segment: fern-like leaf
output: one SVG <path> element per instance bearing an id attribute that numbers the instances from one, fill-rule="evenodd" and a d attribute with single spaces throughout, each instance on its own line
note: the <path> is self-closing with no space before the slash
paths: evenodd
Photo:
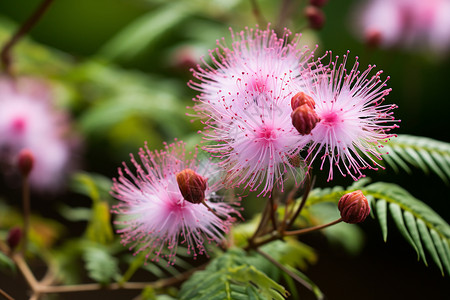
<path id="1" fill-rule="evenodd" d="M 426 173 L 430 173 L 430 170 L 439 176 L 444 182 L 449 183 L 450 175 L 450 143 L 435 140 L 430 138 L 407 135 L 398 135 L 398 137 L 390 140 L 387 143 L 383 144 L 385 151 L 389 154 L 382 156 L 386 163 L 396 170 L 398 171 L 399 167 L 410 173 L 411 171 L 408 165 L 409 164 L 421 169 Z"/>
<path id="2" fill-rule="evenodd" d="M 231 249 L 212 261 L 205 270 L 197 272 L 187 281 L 183 284 L 179 295 L 181 299 L 198 300 L 206 300 L 215 299 L 219 300 L 228 299 L 272 299 L 283 300 L 288 294 L 284 287 L 280 285 L 252 265 L 247 264 L 245 259 L 246 253 L 241 249 Z"/>
<path id="3" fill-rule="evenodd" d="M 323 190 L 317 189 L 313 190 L 308 200 L 308 205 L 312 205 L 323 202 L 338 201 L 343 194 L 359 189 L 364 193 L 370 202 L 372 210 L 376 216 L 381 228 L 384 240 L 387 241 L 388 229 L 388 222 L 387 217 L 389 212 L 400 232 L 408 242 L 415 250 L 418 256 L 427 265 L 426 255 L 424 249 L 426 249 L 428 254 L 439 268 L 442 274 L 446 273 L 450 275 L 450 225 L 428 206 L 414 197 L 401 187 L 397 185 L 389 183 L 378 182 L 364 186 L 362 184 L 350 186 L 347 190 L 341 189 L 336 189 L 330 193 L 325 194 Z"/>

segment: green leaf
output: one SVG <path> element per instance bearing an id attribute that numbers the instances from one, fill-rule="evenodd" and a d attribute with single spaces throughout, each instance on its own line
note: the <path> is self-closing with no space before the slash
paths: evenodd
<path id="1" fill-rule="evenodd" d="M 113 240 L 114 236 L 112 227 L 110 219 L 111 219 L 110 210 L 109 206 L 107 202 L 102 201 L 94 204 L 92 210 L 93 210 L 92 215 L 88 224 L 86 231 L 86 235 L 89 240 L 103 244 L 109 243 Z"/>
<path id="2" fill-rule="evenodd" d="M 180 3 L 169 2 L 157 9 L 146 14 L 140 17 L 127 26 L 121 31 L 110 41 L 103 46 L 98 56 L 112 60 L 129 60 L 139 54 L 144 50 L 152 45 L 160 37 L 169 30 L 189 16 L 190 6 L 185 2 Z"/>
<path id="3" fill-rule="evenodd" d="M 387 143 L 384 144 L 384 149 L 388 154 L 383 157 L 388 165 L 392 166 L 396 171 L 399 167 L 410 173 L 410 169 L 407 164 L 408 163 L 423 170 L 426 174 L 431 170 L 441 178 L 444 182 L 449 183 L 450 175 L 450 143 L 434 140 L 430 138 L 407 135 L 398 135 L 398 137 L 390 139 Z"/>
<path id="4" fill-rule="evenodd" d="M 118 264 L 118 260 L 109 253 L 104 247 L 91 245 L 84 248 L 83 257 L 85 264 L 86 269 L 89 277 L 97 282 L 104 284 L 108 284 L 113 280 L 119 279 L 120 277 L 119 269 Z"/>
<path id="5" fill-rule="evenodd" d="M 402 210 L 398 204 L 394 203 L 390 203 L 389 208 L 392 216 L 396 224 L 396 225 L 400 232 L 407 241 L 415 250 L 419 259 L 420 255 L 418 249 L 413 240 L 408 232 L 404 222 L 403 217 Z"/>
<path id="6" fill-rule="evenodd" d="M 429 265 L 427 263 L 425 254 L 422 245 L 419 232 L 417 228 L 416 221 L 415 217 L 413 216 L 411 212 L 407 211 L 404 212 L 404 217 L 406 225 L 417 248 L 420 256 L 419 259 L 422 258 L 426 266 L 427 265 Z"/>
<path id="7" fill-rule="evenodd" d="M 440 269 L 442 274 L 443 274 L 443 269 L 437 252 L 430 234 L 428 230 L 427 226 L 422 220 L 418 220 L 417 222 L 419 231 L 421 235 L 422 240 L 424 244 L 431 256 L 433 260 L 439 268 Z"/>
<path id="8" fill-rule="evenodd" d="M 375 205 L 378 219 L 380 226 L 382 231 L 383 239 L 386 243 L 387 239 L 388 232 L 387 219 L 387 203 L 386 201 L 381 199 L 382 200 L 377 201 Z"/>
<path id="9" fill-rule="evenodd" d="M 109 191 L 112 185 L 111 179 L 99 174 L 82 172 L 78 172 L 73 175 L 71 179 L 71 189 L 76 192 L 84 195 L 89 197 L 94 203 L 101 200 L 110 198 Z"/>
<path id="10" fill-rule="evenodd" d="M 379 182 L 364 186 L 360 185 L 358 188 L 370 199 L 372 209 L 376 214 L 381 227 L 384 239 L 386 240 L 388 224 L 387 221 L 387 205 L 389 204 L 390 212 L 394 220 L 397 227 L 405 238 L 413 247 L 426 264 L 425 249 L 439 268 L 443 274 L 445 270 L 450 275 L 450 269 L 447 264 L 450 264 L 450 253 L 449 249 L 450 237 L 450 228 L 449 224 L 427 205 L 421 201 L 415 198 L 405 190 L 397 185 L 389 183 Z M 315 189 L 311 194 L 307 201 L 309 206 L 324 202 L 337 202 L 342 194 L 356 190 L 352 186 L 346 190 L 341 189 L 330 190 L 326 193 L 322 190 Z"/>
<path id="11" fill-rule="evenodd" d="M 2 252 L 0 252 L 0 270 L 7 270 L 15 272 L 16 270 L 15 263 L 6 255 Z"/>
<path id="12" fill-rule="evenodd" d="M 277 299 L 281 300 L 287 297 L 288 293 L 285 288 L 277 283 L 262 272 L 254 267 L 246 263 L 246 253 L 241 249 L 231 249 L 225 253 L 212 261 L 204 271 L 197 272 L 187 281 L 183 284 L 179 295 L 181 299 L 198 300 L 202 299 L 206 300 L 213 299 Z"/>

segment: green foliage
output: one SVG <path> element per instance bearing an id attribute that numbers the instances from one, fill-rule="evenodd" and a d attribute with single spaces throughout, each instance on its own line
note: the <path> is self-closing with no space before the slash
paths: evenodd
<path id="1" fill-rule="evenodd" d="M 100 245 L 92 245 L 90 246 L 86 246 L 83 250 L 83 258 L 85 262 L 85 266 L 89 277 L 94 280 L 98 282 L 104 284 L 109 284 L 112 280 L 116 280 L 120 278 L 118 263 L 117 259 L 109 253 L 108 249 Z"/>
<path id="2" fill-rule="evenodd" d="M 14 262 L 6 255 L 2 252 L 0 250 L 0 270 L 3 271 L 16 271 L 16 268 Z"/>
<path id="3" fill-rule="evenodd" d="M 86 234 L 89 240 L 103 244 L 110 243 L 114 237 L 113 230 L 111 224 L 111 219 L 110 208 L 108 202 L 102 199 L 108 199 L 109 195 L 108 191 L 111 185 L 111 181 L 100 175 L 84 173 L 78 173 L 73 176 L 72 185 L 72 189 L 91 198 L 92 202 L 92 212 L 89 218 Z M 70 214 L 71 210 L 67 211 L 67 206 L 65 211 Z M 75 210 L 75 213 L 79 213 L 79 210 Z"/>
<path id="4" fill-rule="evenodd" d="M 339 187 L 329 190 L 325 190 L 315 189 L 308 199 L 308 205 L 312 205 L 324 202 L 337 202 L 343 194 L 359 189 L 364 193 L 370 202 L 372 210 L 374 211 L 380 224 L 384 240 L 386 241 L 388 232 L 388 213 L 389 211 L 396 225 L 400 232 L 408 242 L 415 250 L 420 258 L 427 264 L 424 248 L 428 251 L 428 253 L 444 275 L 444 269 L 450 275 L 450 225 L 428 206 L 421 201 L 415 198 L 405 190 L 397 185 L 389 183 L 379 182 L 366 185 L 367 179 L 356 183 L 345 190 Z"/>
<path id="5" fill-rule="evenodd" d="M 384 155 L 383 158 L 391 167 L 398 171 L 399 167 L 410 173 L 411 171 L 408 165 L 409 164 L 421 169 L 426 173 L 430 173 L 430 170 L 439 176 L 444 182 L 449 183 L 450 175 L 450 143 L 434 140 L 430 138 L 407 135 L 398 135 L 397 138 L 390 139 L 387 143 L 383 144 L 385 151 L 389 153 L 388 155 Z"/>
<path id="6" fill-rule="evenodd" d="M 183 285 L 180 291 L 180 295 L 181 299 L 197 300 L 203 299 L 207 300 L 218 299 L 282 299 L 289 294 L 284 288 L 255 267 L 246 263 L 246 255 L 245 251 L 236 248 L 230 250 L 213 260 L 204 271 L 197 272 L 187 281 Z"/>

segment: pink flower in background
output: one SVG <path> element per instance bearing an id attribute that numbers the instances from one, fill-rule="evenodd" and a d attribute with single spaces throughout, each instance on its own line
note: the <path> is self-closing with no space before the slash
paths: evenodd
<path id="1" fill-rule="evenodd" d="M 307 159 L 314 160 L 321 154 L 321 170 L 328 161 L 330 167 L 329 170 L 328 181 L 333 180 L 333 170 L 335 166 L 344 177 L 347 173 L 355 180 L 364 176 L 360 170 L 367 169 L 376 169 L 380 166 L 376 160 L 381 160 L 380 142 L 395 136 L 390 130 L 399 127 L 394 123 L 399 121 L 394 119 L 392 110 L 396 108 L 396 105 L 383 105 L 384 98 L 392 90 L 385 88 L 387 79 L 383 81 L 379 78 L 383 71 L 379 71 L 374 75 L 368 75 L 376 66 L 370 66 L 363 72 L 358 71 L 359 64 L 357 60 L 348 73 L 346 67 L 347 55 L 344 55 L 344 60 L 342 64 L 338 64 L 337 59 L 329 65 L 331 70 L 314 73 L 306 71 L 304 76 L 309 77 L 313 73 L 314 80 L 308 83 L 305 93 L 315 101 L 315 111 L 320 119 L 311 133 L 311 143 L 308 149 L 308 155 Z"/>
<path id="2" fill-rule="evenodd" d="M 357 10 L 358 25 L 357 28 L 361 30 L 360 33 L 367 41 L 373 44 L 378 44 L 383 47 L 401 46 L 407 48 L 414 49 L 430 49 L 438 53 L 445 53 L 450 47 L 450 0 L 369 0 Z"/>
<path id="3" fill-rule="evenodd" d="M 208 242 L 221 243 L 231 224 L 235 220 L 230 214 L 240 215 L 233 207 L 226 203 L 220 201 L 221 197 L 216 194 L 218 186 L 215 182 L 216 174 L 207 167 L 200 166 L 195 155 L 191 160 L 186 157 L 184 142 L 176 142 L 176 144 L 166 145 L 164 150 L 152 152 L 146 147 L 139 151 L 140 163 L 131 154 L 131 160 L 136 170 L 132 171 L 124 162 L 123 170 L 119 168 L 119 179 L 114 179 L 113 194 L 120 201 L 118 205 L 113 208 L 113 212 L 121 216 L 116 223 L 121 227 L 118 231 L 121 235 L 123 244 L 135 249 L 135 254 L 145 251 L 152 260 L 167 255 L 169 262 L 173 262 L 179 243 L 186 245 L 189 254 L 193 253 L 194 257 L 200 254 L 205 254 L 205 236 Z M 198 195 L 204 195 L 207 205 L 211 210 L 201 203 L 190 201 L 189 191 L 194 191 L 193 198 L 197 200 Z M 195 174 L 198 180 L 188 180 L 185 174 Z M 190 189 L 186 184 L 198 184 Z"/>
<path id="4" fill-rule="evenodd" d="M 273 30 L 256 28 L 232 34 L 232 44 L 230 49 L 223 41 L 218 43 L 219 48 L 209 51 L 214 67 L 204 63 L 205 67 L 198 66 L 193 72 L 199 82 L 189 82 L 190 87 L 199 91 L 194 109 L 206 125 L 203 132 L 205 139 L 213 143 L 204 148 L 221 159 L 220 164 L 228 173 L 225 182 L 232 186 L 243 186 L 264 195 L 269 194 L 277 183 L 282 191 L 287 172 L 298 176 L 299 170 L 289 162 L 290 157 L 296 156 L 307 140 L 298 134 L 291 121 L 291 98 L 305 86 L 304 78 L 300 77 L 301 71 L 307 67 L 307 62 L 314 56 L 306 47 L 298 48 L 299 35 L 295 35 L 291 43 L 287 42 L 291 34 L 287 29 L 280 39 Z"/>
<path id="5" fill-rule="evenodd" d="M 34 154 L 35 163 L 30 175 L 30 182 L 34 188 L 42 190 L 57 190 L 63 182 L 68 168 L 71 146 L 71 142 L 68 138 L 69 126 L 67 116 L 52 108 L 50 90 L 44 83 L 33 79 L 22 78 L 14 81 L 10 79 L 0 78 L 0 156 L 6 173 L 11 172 L 14 168 L 20 150 L 27 148 Z"/>

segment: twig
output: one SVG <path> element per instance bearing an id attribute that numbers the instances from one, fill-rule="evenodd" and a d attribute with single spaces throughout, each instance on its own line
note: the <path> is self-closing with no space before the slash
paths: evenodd
<path id="1" fill-rule="evenodd" d="M 311 285 L 306 281 L 290 270 L 283 265 L 272 257 L 259 249 L 255 249 L 255 251 L 264 257 L 272 263 L 291 277 L 298 282 L 304 286 L 308 289 L 312 291 L 313 289 Z"/>
<path id="2" fill-rule="evenodd" d="M 303 194 L 301 202 L 297 210 L 287 224 L 286 229 L 289 229 L 293 224 L 295 220 L 299 215 L 305 204 L 311 190 L 315 183 L 315 177 L 313 177 L 312 181 L 308 175 L 307 184 L 304 194 Z"/>
<path id="3" fill-rule="evenodd" d="M 259 6 L 257 2 L 257 0 L 250 0 L 252 8 L 252 12 L 256 19 L 258 24 L 263 26 L 263 25 L 267 24 L 267 23 L 260 10 Z"/>
<path id="4" fill-rule="evenodd" d="M 11 64 L 12 61 L 10 52 L 14 45 L 27 33 L 28 33 L 39 20 L 53 1 L 54 0 L 43 0 L 39 6 L 27 20 L 22 25 L 8 41 L 4 46 L 0 54 L 0 59 L 4 69 L 10 75 L 12 75 Z"/>
<path id="5" fill-rule="evenodd" d="M 291 6 L 293 5 L 292 0 L 283 0 L 281 6 L 275 29 L 277 33 L 282 33 L 282 30 L 285 25 L 285 19 L 287 19 L 289 15 L 292 10 Z"/>
<path id="6" fill-rule="evenodd" d="M 266 202 L 264 209 L 262 213 L 260 222 L 259 223 L 257 228 L 252 236 L 248 239 L 249 245 L 252 245 L 254 241 L 258 236 L 258 235 L 266 224 L 269 219 L 268 215 L 268 211 L 270 208 L 271 204 L 270 199 L 267 199 Z"/>
<path id="7" fill-rule="evenodd" d="M 38 288 L 39 284 L 32 272 L 25 261 L 22 255 L 18 254 L 13 254 L 12 258 L 18 268 L 24 277 L 26 281 L 34 293 Z"/>
<path id="8" fill-rule="evenodd" d="M 14 300 L 14 298 L 12 297 L 3 290 L 0 288 L 0 295 L 4 297 L 5 299 L 10 300 Z"/>
<path id="9" fill-rule="evenodd" d="M 326 224 L 320 225 L 313 227 L 302 229 L 297 230 L 293 231 L 285 231 L 284 234 L 285 236 L 300 235 L 315 231 L 331 226 L 336 224 L 342 221 L 342 218 L 340 218 L 332 222 Z"/>
<path id="10" fill-rule="evenodd" d="M 195 272 L 204 268 L 206 264 L 193 269 L 187 271 L 173 277 L 162 279 L 152 282 L 135 282 L 115 283 L 104 285 L 96 283 L 88 284 L 71 285 L 53 286 L 39 286 L 37 291 L 40 293 L 56 293 L 79 292 L 89 291 L 104 290 L 119 290 L 123 289 L 128 290 L 138 290 L 143 289 L 147 287 L 151 287 L 155 289 L 161 288 L 175 284 L 181 282 L 185 280 Z"/>
<path id="11" fill-rule="evenodd" d="M 275 214 L 275 213 L 277 209 L 277 203 L 276 203 L 272 193 L 271 194 L 269 199 L 270 201 L 270 216 L 271 222 L 273 226 L 273 230 L 275 230 L 276 231 L 278 227 L 277 220 Z"/>
<path id="12" fill-rule="evenodd" d="M 23 239 L 22 250 L 21 250 L 23 254 L 25 254 L 27 249 L 29 232 L 30 222 L 30 198 L 29 179 L 29 175 L 25 175 L 23 178 L 22 194 L 24 219 Z"/>

